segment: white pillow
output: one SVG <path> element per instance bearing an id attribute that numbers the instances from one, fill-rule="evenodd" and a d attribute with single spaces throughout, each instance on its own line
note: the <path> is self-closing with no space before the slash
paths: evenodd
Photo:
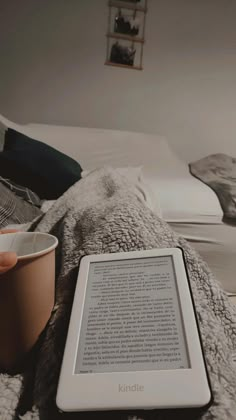
<path id="1" fill-rule="evenodd" d="M 169 168 L 170 170 L 169 176 L 160 176 L 148 175 L 145 178 L 148 185 L 154 191 L 153 198 L 154 204 L 155 202 L 156 198 L 161 207 L 162 217 L 168 222 L 174 222 L 213 223 L 221 223 L 223 215 L 223 213 L 217 197 L 211 189 L 203 183 L 192 176 L 188 171 L 188 166 L 183 163 L 183 168 Z"/>

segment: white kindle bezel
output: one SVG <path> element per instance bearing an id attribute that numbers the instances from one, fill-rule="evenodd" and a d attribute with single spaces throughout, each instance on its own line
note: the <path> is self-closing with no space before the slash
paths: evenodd
<path id="1" fill-rule="evenodd" d="M 212 397 L 210 385 L 203 354 L 199 332 L 188 278 L 186 271 L 182 250 L 178 248 L 159 249 L 85 256 L 81 260 L 68 333 L 61 370 L 56 400 L 58 408 L 64 411 L 120 410 L 135 409 L 182 408 L 203 407 L 210 403 Z M 190 364 L 188 369 L 117 372 L 99 373 L 75 373 L 75 366 L 84 306 L 90 262 L 121 260 L 152 257 L 172 256 L 175 269 L 176 279 L 184 329 Z M 126 392 L 121 391 L 124 384 L 128 387 Z"/>

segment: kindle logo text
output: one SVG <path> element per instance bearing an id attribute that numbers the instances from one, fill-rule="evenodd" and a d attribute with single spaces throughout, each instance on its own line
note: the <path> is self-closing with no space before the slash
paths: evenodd
<path id="1" fill-rule="evenodd" d="M 124 385 L 120 384 L 119 383 L 118 392 L 143 392 L 144 390 L 144 386 L 138 384 L 128 385 L 122 384 Z"/>

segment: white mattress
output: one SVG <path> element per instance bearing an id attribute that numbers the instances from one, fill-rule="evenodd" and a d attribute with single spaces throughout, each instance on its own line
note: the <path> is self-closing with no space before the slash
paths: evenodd
<path id="1" fill-rule="evenodd" d="M 170 226 L 179 234 L 189 241 L 192 245 L 199 253 L 207 263 L 221 284 L 225 291 L 231 294 L 236 294 L 236 226 L 230 226 L 223 223 L 209 223 L 201 224 L 203 223 L 175 222 L 169 221 Z"/>

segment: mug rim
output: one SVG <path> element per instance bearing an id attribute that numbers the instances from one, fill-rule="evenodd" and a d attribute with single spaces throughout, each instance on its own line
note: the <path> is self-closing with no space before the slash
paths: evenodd
<path id="1" fill-rule="evenodd" d="M 24 234 L 25 235 L 33 235 L 48 236 L 52 237 L 54 239 L 54 243 L 48 247 L 40 251 L 20 256 L 17 256 L 17 261 L 21 261 L 24 260 L 41 256 L 46 254 L 54 250 L 58 245 L 58 240 L 56 236 L 47 233 L 41 232 L 26 232 L 22 231 L 20 232 L 2 233 L 0 236 L 0 238 L 3 234 L 5 236 L 20 235 Z M 7 250 L 5 251 L 0 251 L 3 252 L 8 252 Z M 9 252 L 13 252 L 11 251 L 9 250 Z"/>

